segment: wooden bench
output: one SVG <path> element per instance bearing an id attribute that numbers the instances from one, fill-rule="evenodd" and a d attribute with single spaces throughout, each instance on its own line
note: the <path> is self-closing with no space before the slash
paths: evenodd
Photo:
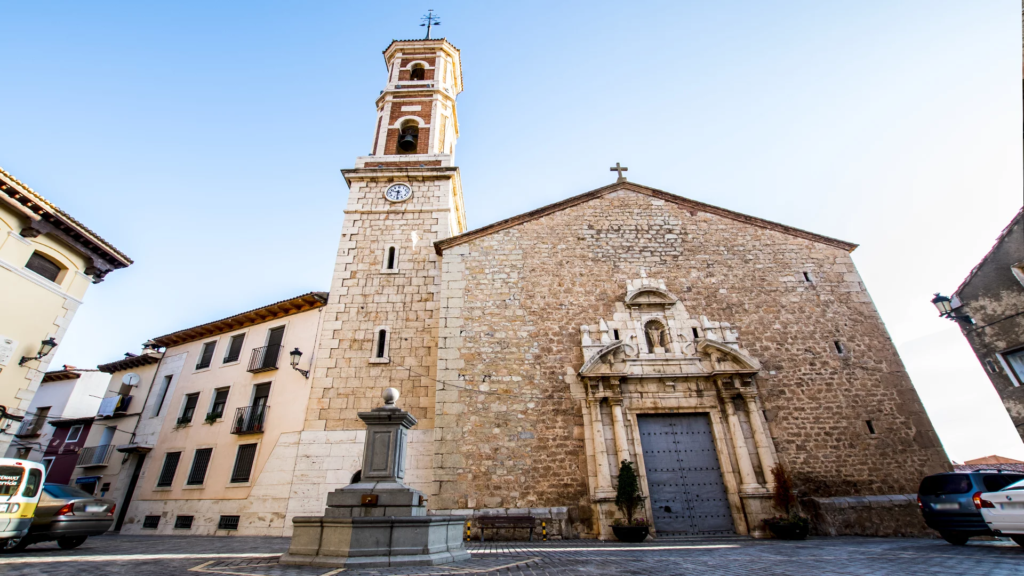
<path id="1" fill-rule="evenodd" d="M 525 515 L 519 516 L 512 515 L 506 516 L 488 516 L 478 516 L 472 519 L 480 530 L 480 542 L 484 541 L 484 529 L 501 529 L 505 528 L 514 529 L 529 529 L 530 533 L 529 538 L 531 542 L 536 521 L 534 517 Z"/>

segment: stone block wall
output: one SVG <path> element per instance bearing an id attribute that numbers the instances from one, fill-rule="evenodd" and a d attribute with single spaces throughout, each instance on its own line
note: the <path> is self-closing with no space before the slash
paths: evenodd
<path id="1" fill-rule="evenodd" d="M 443 249 L 438 361 L 437 440 L 434 475 L 440 486 L 437 507 L 446 509 L 517 508 L 571 506 L 589 501 L 581 413 L 570 400 L 568 381 L 582 364 L 578 326 L 596 316 L 612 318 L 627 281 L 641 274 L 663 279 L 689 311 L 738 326 L 746 349 L 764 365 L 757 379 L 770 431 L 781 461 L 788 466 L 798 487 L 813 496 L 879 495 L 914 491 L 922 476 L 949 468 L 948 461 L 880 318 L 843 244 L 789 234 L 778 226 L 728 216 L 624 187 Z"/>
<path id="2" fill-rule="evenodd" d="M 801 500 L 802 509 L 810 516 L 812 523 L 812 534 L 822 536 L 874 536 L 897 537 L 933 537 L 938 534 L 926 526 L 916 500 L 916 494 L 897 494 L 860 497 L 806 498 Z"/>

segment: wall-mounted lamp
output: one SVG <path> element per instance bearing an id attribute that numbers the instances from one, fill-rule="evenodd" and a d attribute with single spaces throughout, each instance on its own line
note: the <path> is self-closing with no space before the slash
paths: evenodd
<path id="1" fill-rule="evenodd" d="M 28 362 L 34 360 L 38 360 L 48 355 L 58 344 L 53 337 L 51 337 L 41 342 L 40 350 L 35 357 L 31 357 L 23 356 L 19 362 L 19 366 L 23 365 Z"/>
<path id="2" fill-rule="evenodd" d="M 957 314 L 953 312 L 951 299 L 938 293 L 936 293 L 931 301 L 939 312 L 941 317 L 956 321 L 962 321 L 970 324 L 974 324 L 974 320 L 969 315 L 963 314 Z"/>
<path id="3" fill-rule="evenodd" d="M 290 364 L 293 369 L 301 373 L 304 377 L 308 379 L 309 375 L 309 371 L 298 368 L 299 363 L 302 355 L 302 353 L 297 347 L 292 351 L 290 353 Z"/>

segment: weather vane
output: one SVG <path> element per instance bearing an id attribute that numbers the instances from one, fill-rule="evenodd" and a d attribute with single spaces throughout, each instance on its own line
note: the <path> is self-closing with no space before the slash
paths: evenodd
<path id="1" fill-rule="evenodd" d="M 433 9 L 428 9 L 428 14 L 421 17 L 422 23 L 419 25 L 427 27 L 427 31 L 425 39 L 431 39 L 431 29 L 433 25 L 439 25 L 441 24 L 439 16 L 435 15 Z"/>

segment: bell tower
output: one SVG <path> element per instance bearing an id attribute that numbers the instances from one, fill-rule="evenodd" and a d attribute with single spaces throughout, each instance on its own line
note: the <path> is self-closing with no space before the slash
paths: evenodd
<path id="1" fill-rule="evenodd" d="M 374 407 L 384 388 L 396 387 L 405 401 L 402 407 L 421 422 L 412 433 L 410 450 L 415 452 L 418 433 L 431 443 L 433 438 L 440 298 L 440 262 L 432 243 L 466 231 L 459 169 L 453 165 L 458 131 L 456 97 L 462 90 L 460 51 L 445 39 L 394 40 L 383 53 L 387 71 L 386 83 L 376 100 L 376 119 L 370 154 L 356 159 L 354 168 L 341 170 L 350 190 L 334 274 L 319 344 L 305 426 L 306 432 L 327 432 L 326 441 L 337 447 L 354 439 L 349 431 L 365 428 L 357 413 Z M 421 490 L 430 472 L 429 462 L 420 473 L 410 461 L 410 483 Z M 357 462 L 361 443 L 352 442 L 352 461 Z M 332 460 L 324 463 L 328 470 L 343 464 Z"/>

